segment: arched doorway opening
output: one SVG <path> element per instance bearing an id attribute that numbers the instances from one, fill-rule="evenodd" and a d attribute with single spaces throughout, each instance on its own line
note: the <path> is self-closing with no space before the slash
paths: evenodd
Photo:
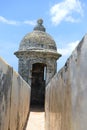
<path id="1" fill-rule="evenodd" d="M 38 107 L 39 106 L 44 107 L 45 97 L 45 89 L 46 75 L 46 64 L 40 63 L 36 63 L 32 65 L 32 73 L 31 88 L 31 106 L 37 106 Z"/>

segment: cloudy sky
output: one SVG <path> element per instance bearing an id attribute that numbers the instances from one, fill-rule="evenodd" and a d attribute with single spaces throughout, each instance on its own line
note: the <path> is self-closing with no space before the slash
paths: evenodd
<path id="1" fill-rule="evenodd" d="M 58 62 L 58 69 L 59 69 L 64 65 L 66 60 L 70 55 L 79 42 L 86 33 L 87 31 L 87 1 L 85 0 L 43 0 L 45 1 L 40 0 L 34 1 L 36 0 L 30 0 L 32 1 L 26 0 L 13 0 L 15 1 L 9 0 L 0 0 L 0 56 L 6 60 L 8 64 L 10 64 L 16 71 L 18 67 L 18 59 L 14 56 L 14 52 L 18 50 L 20 42 L 26 33 L 31 32 L 36 24 L 36 22 L 38 18 L 42 18 L 44 21 L 44 25 L 46 29 L 46 32 L 50 34 L 54 39 L 57 45 L 58 51 L 59 52 L 63 55 L 62 56 Z"/>

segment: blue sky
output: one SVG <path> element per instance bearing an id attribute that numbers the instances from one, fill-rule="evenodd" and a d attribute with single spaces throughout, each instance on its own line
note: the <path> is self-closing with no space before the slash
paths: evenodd
<path id="1" fill-rule="evenodd" d="M 26 33 L 31 32 L 36 24 L 37 19 L 42 18 L 44 21 L 44 25 L 46 29 L 46 32 L 50 34 L 54 39 L 57 45 L 58 51 L 59 52 L 63 55 L 62 56 L 58 62 L 58 69 L 59 69 L 64 65 L 66 60 L 70 55 L 78 43 L 86 33 L 87 31 L 87 1 L 85 0 L 43 0 L 45 1 L 39 0 L 31 0 L 33 1 L 27 0 L 13 0 L 15 1 L 9 0 L 0 0 L 0 56 L 6 60 L 8 64 L 10 64 L 16 71 L 18 68 L 18 60 L 15 55 L 14 57 L 14 52 L 18 50 L 20 42 Z"/>

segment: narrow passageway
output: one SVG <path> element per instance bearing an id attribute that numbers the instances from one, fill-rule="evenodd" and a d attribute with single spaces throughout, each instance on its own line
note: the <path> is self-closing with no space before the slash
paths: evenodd
<path id="1" fill-rule="evenodd" d="M 45 118 L 44 115 L 45 117 L 44 109 L 45 93 L 45 82 L 46 78 L 45 80 L 46 74 L 45 76 L 46 65 L 42 63 L 36 63 L 32 65 L 32 69 L 31 74 L 32 72 L 31 88 L 31 94 L 30 109 L 30 113 L 28 121 L 26 130 L 45 130 L 45 125 L 44 121 L 45 123 L 44 118 Z"/>
<path id="2" fill-rule="evenodd" d="M 45 130 L 45 113 L 43 108 L 31 108 L 29 117 L 27 125 L 26 130 Z"/>

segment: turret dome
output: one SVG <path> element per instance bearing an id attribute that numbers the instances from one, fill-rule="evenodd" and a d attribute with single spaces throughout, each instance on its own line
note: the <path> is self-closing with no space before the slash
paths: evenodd
<path id="1" fill-rule="evenodd" d="M 43 49 L 55 51 L 57 50 L 56 44 L 53 38 L 47 33 L 46 34 L 46 30 L 45 27 L 41 24 L 43 24 L 43 20 L 41 19 L 40 18 L 37 22 L 37 24 L 34 28 L 34 30 L 30 33 L 26 34 L 22 40 L 19 47 L 19 51 L 23 51 L 34 50 L 45 50 Z"/>

